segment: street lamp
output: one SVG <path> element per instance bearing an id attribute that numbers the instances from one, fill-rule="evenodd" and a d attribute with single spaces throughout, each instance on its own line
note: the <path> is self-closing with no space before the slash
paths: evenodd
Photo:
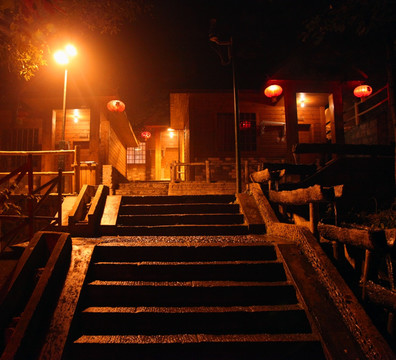
<path id="1" fill-rule="evenodd" d="M 60 143 L 60 149 L 66 149 L 65 135 L 66 117 L 66 105 L 67 83 L 67 72 L 68 74 L 67 66 L 71 58 L 77 55 L 77 50 L 73 45 L 69 44 L 63 49 L 59 50 L 54 53 L 54 58 L 57 63 L 65 67 L 64 81 L 63 102 L 63 107 L 62 130 L 62 135 Z"/>

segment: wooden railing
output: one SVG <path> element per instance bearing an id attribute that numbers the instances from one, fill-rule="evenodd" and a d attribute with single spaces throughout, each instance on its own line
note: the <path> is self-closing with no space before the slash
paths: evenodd
<path id="1" fill-rule="evenodd" d="M 74 192 L 78 192 L 80 187 L 80 177 L 79 173 L 80 169 L 79 162 L 75 161 L 79 159 L 79 149 L 77 146 L 75 150 L 59 150 L 37 151 L 0 151 L 0 156 L 26 156 L 26 162 L 18 168 L 10 172 L 0 172 L 0 176 L 4 175 L 0 180 L 0 184 L 3 188 L 0 194 L 0 205 L 4 205 L 7 202 L 12 202 L 11 196 L 21 183 L 24 178 L 27 177 L 27 193 L 21 195 L 21 198 L 26 201 L 26 210 L 20 214 L 6 214 L 6 212 L 0 213 L 0 220 L 6 220 L 15 223 L 13 227 L 0 237 L 0 251 L 12 243 L 16 236 L 27 226 L 29 227 L 28 235 L 30 240 L 35 232 L 35 221 L 39 220 L 56 221 L 58 225 L 61 225 L 62 219 L 62 209 L 64 176 L 74 176 L 73 187 Z M 33 156 L 50 155 L 64 156 L 70 154 L 74 155 L 73 171 L 49 171 L 37 172 L 33 171 Z M 57 196 L 56 204 L 57 216 L 41 216 L 37 214 L 42 207 L 44 203 L 48 203 L 49 195 L 57 186 Z M 56 176 L 44 184 L 34 189 L 33 180 L 33 176 L 47 176 L 50 175 Z"/>
<path id="2" fill-rule="evenodd" d="M 62 171 L 62 176 L 73 176 L 73 187 L 72 191 L 75 193 L 78 193 L 80 189 L 80 173 L 81 169 L 80 162 L 80 149 L 77 145 L 74 150 L 55 150 L 33 151 L 0 151 L 0 156 L 33 156 L 54 155 L 59 157 L 63 157 L 67 155 L 73 155 L 73 159 L 72 170 Z M 31 175 L 38 176 L 43 176 L 52 175 L 57 176 L 59 171 L 34 171 Z M 0 172 L 0 176 L 9 174 L 9 172 Z"/>
<path id="3" fill-rule="evenodd" d="M 202 162 L 193 162 L 189 163 L 183 162 L 176 162 L 171 163 L 170 168 L 170 176 L 171 182 L 191 181 L 190 170 L 195 167 L 195 168 L 204 167 L 205 178 L 205 182 L 209 183 L 215 180 L 211 175 L 213 167 L 224 166 L 235 167 L 235 162 L 223 161 L 214 161 L 206 160 Z M 249 160 L 244 160 L 242 169 L 243 179 L 245 183 L 249 183 L 249 167 L 253 164 L 249 164 Z M 258 171 L 262 169 L 263 163 L 259 162 L 256 166 Z"/>
<path id="4" fill-rule="evenodd" d="M 377 108 L 383 104 L 389 101 L 389 87 L 390 86 L 386 85 L 368 97 L 360 101 L 355 103 L 353 107 L 345 110 L 344 115 L 344 128 L 347 129 L 360 125 L 361 117 Z"/>

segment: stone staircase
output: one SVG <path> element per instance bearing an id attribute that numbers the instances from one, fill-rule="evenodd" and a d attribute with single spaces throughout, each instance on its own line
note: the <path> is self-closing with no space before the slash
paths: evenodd
<path id="1" fill-rule="evenodd" d="M 319 336 L 311 325 L 305 308 L 295 287 L 277 254 L 276 248 L 273 244 L 253 243 L 240 244 L 227 242 L 227 237 L 209 244 L 184 244 L 180 236 L 176 242 L 163 245 L 125 241 L 103 243 L 96 246 L 80 301 L 80 312 L 75 315 L 67 356 L 71 359 L 222 359 L 325 359 Z M 153 241 L 153 236 L 140 239 Z"/>
<path id="2" fill-rule="evenodd" d="M 248 227 L 244 222 L 244 217 L 242 213 L 234 195 L 176 195 L 174 196 L 123 196 L 117 221 L 117 234 L 120 235 L 196 235 L 239 235 L 248 233 Z"/>
<path id="3" fill-rule="evenodd" d="M 116 195 L 129 195 L 142 196 L 146 195 L 150 196 L 154 196 L 158 195 L 159 196 L 168 195 L 169 185 L 169 181 L 131 181 L 126 183 L 120 183 L 119 187 L 116 191 Z"/>

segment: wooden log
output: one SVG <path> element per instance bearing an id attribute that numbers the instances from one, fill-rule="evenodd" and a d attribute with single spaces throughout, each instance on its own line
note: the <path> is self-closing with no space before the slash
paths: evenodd
<path id="1" fill-rule="evenodd" d="M 265 169 L 264 170 L 252 173 L 250 176 L 251 181 L 260 183 L 262 182 L 266 182 L 270 180 L 278 180 L 285 175 L 285 169 L 272 171 Z"/>
<path id="2" fill-rule="evenodd" d="M 365 229 L 358 229 L 342 227 L 327 224 L 319 223 L 317 227 L 320 235 L 325 239 L 351 245 L 370 250 L 374 250 L 379 248 L 383 248 L 387 247 L 385 236 L 383 231 L 379 230 L 378 231 Z"/>
<path id="3" fill-rule="evenodd" d="M 387 309 L 394 312 L 396 311 L 396 292 L 385 288 L 369 280 L 366 284 L 366 291 L 367 300 L 378 305 L 382 306 Z"/>
<path id="4" fill-rule="evenodd" d="M 334 186 L 330 187 L 323 187 L 320 185 L 314 185 L 307 188 L 302 188 L 294 190 L 288 191 L 276 191 L 270 190 L 269 193 L 270 201 L 277 203 L 288 205 L 305 205 L 310 203 L 332 201 L 337 197 L 341 197 L 343 190 L 343 185 Z"/>

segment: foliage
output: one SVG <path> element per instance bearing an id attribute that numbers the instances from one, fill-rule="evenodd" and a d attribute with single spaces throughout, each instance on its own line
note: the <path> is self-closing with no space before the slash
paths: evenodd
<path id="1" fill-rule="evenodd" d="M 21 207 L 16 204 L 15 203 L 11 198 L 11 195 L 12 191 L 8 188 L 0 190 L 0 214 L 5 215 L 21 215 Z"/>
<path id="2" fill-rule="evenodd" d="M 94 0 L 0 0 L 0 20 L 1 24 L 0 41 L 0 53 L 3 63 L 10 72 L 27 81 L 31 79 L 39 69 L 47 64 L 47 59 L 50 54 L 50 41 L 66 29 L 76 29 L 80 31 L 88 30 L 103 34 L 117 34 L 125 23 L 135 20 L 138 15 L 149 9 L 148 2 L 143 0 L 100 1 Z"/>
<path id="3" fill-rule="evenodd" d="M 385 35 L 395 36 L 394 32 L 389 30 L 394 29 L 396 18 L 396 4 L 394 0 L 339 0 L 330 2 L 324 7 L 322 11 L 316 14 L 307 21 L 306 26 L 306 30 L 302 35 L 303 41 L 312 40 L 317 43 L 322 42 L 326 36 L 332 33 L 336 33 L 344 35 L 347 33 L 354 34 L 358 36 L 362 36 L 373 32 Z"/>

